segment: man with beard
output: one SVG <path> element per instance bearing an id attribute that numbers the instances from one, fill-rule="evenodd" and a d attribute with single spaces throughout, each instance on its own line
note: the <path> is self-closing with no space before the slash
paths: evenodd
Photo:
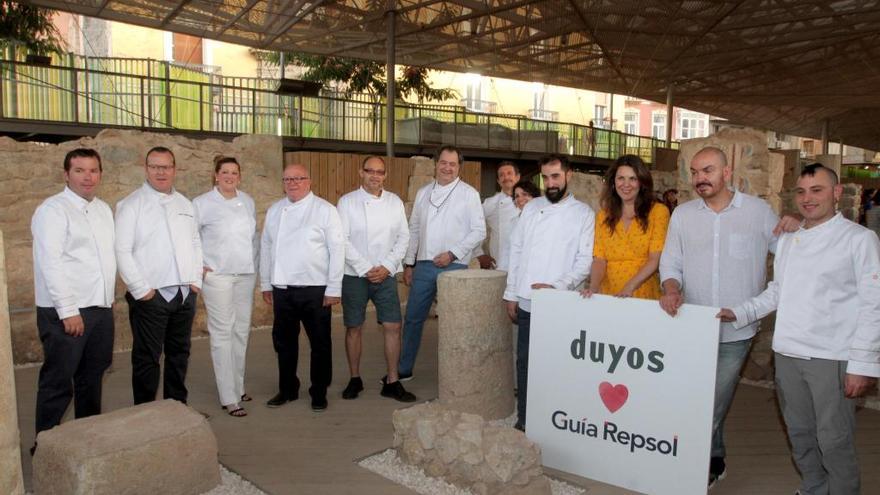
<path id="1" fill-rule="evenodd" d="M 844 218 L 834 207 L 842 192 L 835 172 L 818 163 L 803 168 L 795 190 L 797 206 L 804 219 L 801 230 L 780 237 L 774 264 L 774 279 L 763 293 L 732 309 L 722 309 L 718 316 L 737 327 L 747 325 L 777 310 L 772 346 L 775 353 L 777 393 L 790 440 L 793 459 L 802 477 L 800 494 L 860 494 L 860 472 L 854 443 L 855 427 L 855 399 L 873 390 L 880 372 L 880 241 L 871 231 Z"/>
<path id="2" fill-rule="evenodd" d="M 573 174 L 567 156 L 554 154 L 542 158 L 539 163 L 545 188 L 545 197 L 534 199 L 525 206 L 511 237 L 508 277 L 504 298 L 509 316 L 518 326 L 516 371 L 517 375 L 517 418 L 516 428 L 525 431 L 531 307 L 532 291 L 544 288 L 554 288 L 562 290 L 572 290 L 588 276 L 592 260 L 595 214 L 588 205 L 575 199 L 567 190 L 567 185 Z"/>
<path id="3" fill-rule="evenodd" d="M 483 201 L 483 209 L 487 227 L 488 241 L 488 254 L 479 254 L 477 258 L 482 269 L 490 269 L 507 270 L 506 263 L 501 258 L 501 253 L 506 252 L 509 243 L 511 229 L 515 219 L 519 214 L 518 208 L 514 205 L 513 192 L 514 187 L 521 178 L 518 166 L 510 161 L 502 161 L 497 168 L 497 182 L 502 190 Z"/>
<path id="4" fill-rule="evenodd" d="M 715 147 L 706 147 L 699 151 L 690 162 L 691 182 L 700 197 L 680 205 L 673 212 L 659 266 L 663 294 L 659 302 L 664 311 L 674 317 L 682 303 L 719 307 L 733 307 L 759 294 L 764 289 L 768 251 L 775 252 L 777 231 L 794 229 L 797 221 L 788 217 L 781 223 L 768 204 L 759 198 L 729 189 L 726 185 L 732 177 L 732 170 L 723 151 Z M 729 323 L 721 323 L 718 354 L 710 470 L 708 484 L 709 488 L 726 476 L 723 424 L 734 394 L 740 371 L 749 352 L 752 338 L 757 331 L 757 321 L 738 329 Z"/>

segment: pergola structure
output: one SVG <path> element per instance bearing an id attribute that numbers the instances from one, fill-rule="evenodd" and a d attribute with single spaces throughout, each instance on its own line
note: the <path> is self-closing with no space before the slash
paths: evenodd
<path id="1" fill-rule="evenodd" d="M 803 136 L 829 139 L 880 151 L 880 0 L 741 0 L 733 1 L 595 0 L 28 0 L 24 3 L 272 50 L 289 50 L 359 58 L 618 93 L 656 101 L 674 100 L 674 104 L 739 123 Z"/>

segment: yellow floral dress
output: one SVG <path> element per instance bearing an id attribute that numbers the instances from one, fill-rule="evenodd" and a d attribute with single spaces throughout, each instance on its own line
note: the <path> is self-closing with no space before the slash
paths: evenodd
<path id="1" fill-rule="evenodd" d="M 647 262 L 649 253 L 660 253 L 664 245 L 670 216 L 669 209 L 664 205 L 656 201 L 649 212 L 647 228 L 644 232 L 638 221 L 634 218 L 625 230 L 622 221 L 618 222 L 612 234 L 605 222 L 607 215 L 605 210 L 601 210 L 596 217 L 594 247 L 594 257 L 606 260 L 607 264 L 605 276 L 600 287 L 601 293 L 613 295 L 622 290 L 624 286 L 641 268 Z M 659 299 L 661 295 L 659 275 L 655 273 L 633 292 L 633 297 L 648 299 Z"/>

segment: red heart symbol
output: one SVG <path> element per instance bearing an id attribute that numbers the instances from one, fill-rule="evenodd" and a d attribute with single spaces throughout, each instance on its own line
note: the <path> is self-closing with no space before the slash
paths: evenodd
<path id="1" fill-rule="evenodd" d="M 599 386 L 599 394 L 606 408 L 612 413 L 614 413 L 624 405 L 628 398 L 628 389 L 624 384 L 614 385 L 608 382 L 602 382 Z"/>

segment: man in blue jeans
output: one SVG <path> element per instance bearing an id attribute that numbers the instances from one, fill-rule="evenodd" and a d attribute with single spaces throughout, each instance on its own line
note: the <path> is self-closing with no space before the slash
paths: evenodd
<path id="1" fill-rule="evenodd" d="M 518 417 L 515 428 L 525 431 L 526 417 L 531 301 L 533 291 L 545 288 L 572 290 L 588 276 L 592 261 L 595 215 L 590 206 L 576 199 L 566 190 L 573 173 L 566 156 L 560 155 L 549 155 L 538 161 L 545 189 L 544 197 L 534 199 L 524 207 L 520 218 L 511 235 L 507 285 L 504 296 L 510 318 L 518 324 L 516 369 L 517 373 L 517 411 Z"/>
<path id="2" fill-rule="evenodd" d="M 768 252 L 775 252 L 777 236 L 783 227 L 787 230 L 797 229 L 798 220 L 787 216 L 781 222 L 767 203 L 759 198 L 728 188 L 733 173 L 723 150 L 708 146 L 694 155 L 690 165 L 691 181 L 698 198 L 678 206 L 672 214 L 659 267 L 663 292 L 659 305 L 673 317 L 683 303 L 720 307 L 733 307 L 759 294 L 764 289 Z M 757 329 L 757 322 L 738 329 L 729 323 L 721 323 L 717 365 L 711 455 L 708 488 L 726 476 L 725 449 L 723 438 L 724 420 L 732 401 L 741 370 L 750 350 L 751 340 Z"/>
<path id="3" fill-rule="evenodd" d="M 445 145 L 440 148 L 435 156 L 435 180 L 420 189 L 416 195 L 409 223 L 410 235 L 409 245 L 404 261 L 404 282 L 411 287 L 408 298 L 403 330 L 403 348 L 398 368 L 400 381 L 406 381 L 412 378 L 415 361 L 420 346 L 424 322 L 429 312 L 437 290 L 437 277 L 445 271 L 466 269 L 475 249 L 486 237 L 486 229 L 483 211 L 478 192 L 459 178 L 462 161 L 461 153 L 453 146 Z"/>

